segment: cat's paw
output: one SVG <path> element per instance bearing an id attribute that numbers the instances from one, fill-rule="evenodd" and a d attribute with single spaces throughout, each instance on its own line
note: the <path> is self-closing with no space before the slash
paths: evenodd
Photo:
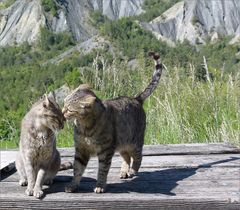
<path id="1" fill-rule="evenodd" d="M 99 194 L 100 193 L 104 193 L 105 191 L 105 189 L 101 187 L 95 187 L 94 192 Z"/>
<path id="2" fill-rule="evenodd" d="M 33 189 L 29 189 L 27 188 L 25 192 L 27 194 L 25 195 L 32 196 L 33 196 Z"/>
<path id="3" fill-rule="evenodd" d="M 121 171 L 120 174 L 120 179 L 126 179 L 134 177 L 132 176 L 134 175 L 128 172 L 125 172 Z"/>
<path id="4" fill-rule="evenodd" d="M 78 188 L 78 185 L 77 185 L 73 183 L 70 184 L 65 187 L 65 192 L 70 193 L 76 192 Z"/>
<path id="5" fill-rule="evenodd" d="M 27 184 L 27 180 L 20 180 L 19 183 L 20 186 L 27 186 L 28 182 Z"/>
<path id="6" fill-rule="evenodd" d="M 33 194 L 34 196 L 35 197 L 39 199 L 43 197 L 44 193 L 42 190 L 34 190 Z"/>

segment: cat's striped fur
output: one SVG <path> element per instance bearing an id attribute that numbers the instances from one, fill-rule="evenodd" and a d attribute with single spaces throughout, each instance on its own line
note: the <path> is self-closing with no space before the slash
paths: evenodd
<path id="1" fill-rule="evenodd" d="M 19 183 L 22 187 L 27 185 L 26 194 L 30 196 L 34 195 L 37 198 L 41 198 L 44 194 L 42 190 L 42 185 L 45 183 L 50 185 L 52 181 L 59 169 L 67 169 L 71 167 L 71 163 L 65 166 L 64 164 L 60 166 L 60 156 L 58 151 L 56 148 L 56 140 L 54 132 L 63 128 L 65 119 L 62 113 L 60 108 L 56 102 L 52 94 L 48 96 L 46 95 L 33 105 L 31 109 L 25 116 L 22 121 L 22 124 L 20 140 L 20 149 L 16 159 L 16 166 L 20 179 Z"/>
<path id="2" fill-rule="evenodd" d="M 111 161 L 115 151 L 119 151 L 123 159 L 120 175 L 120 178 L 128 178 L 138 172 L 142 159 L 142 150 L 144 142 L 144 133 L 146 125 L 146 118 L 144 110 L 142 106 L 144 101 L 155 89 L 160 79 L 163 67 L 159 59 L 159 55 L 152 53 L 150 55 L 153 57 L 156 63 L 151 82 L 145 90 L 136 97 L 123 97 L 102 101 L 93 93 L 87 85 L 81 85 L 70 94 L 65 100 L 63 111 L 65 118 L 69 120 L 74 118 L 74 134 L 75 150 L 74 171 L 74 175 L 72 183 L 64 189 L 67 192 L 73 192 L 77 189 L 85 169 L 89 160 L 91 155 L 97 155 L 99 160 L 99 167 L 96 188 L 93 190 L 97 193 L 103 192 L 106 184 L 107 176 L 111 163 Z M 131 157 L 133 161 L 130 169 Z"/>

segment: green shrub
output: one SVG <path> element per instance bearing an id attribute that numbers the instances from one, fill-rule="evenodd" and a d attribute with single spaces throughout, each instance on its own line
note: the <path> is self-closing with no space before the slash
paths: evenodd
<path id="1" fill-rule="evenodd" d="M 6 0 L 2 2 L 0 2 L 0 9 L 5 9 L 11 6 L 16 0 Z"/>
<path id="2" fill-rule="evenodd" d="M 82 83 L 84 83 L 81 80 L 80 76 L 80 72 L 79 69 L 75 69 L 66 73 L 64 79 L 68 86 L 72 87 L 73 88 L 77 86 Z"/>
<path id="3" fill-rule="evenodd" d="M 116 43 L 119 48 L 123 51 L 124 55 L 128 56 L 129 58 L 133 58 L 137 56 L 142 50 L 146 53 L 150 50 L 158 51 L 159 52 L 165 55 L 165 51 L 167 47 L 166 43 L 161 43 L 149 32 L 142 29 L 137 22 L 133 21 L 128 18 L 123 18 L 121 19 L 116 21 L 112 21 L 108 22 L 102 26 L 100 30 L 102 35 L 104 35 L 108 37 L 112 40 L 112 42 Z"/>
<path id="4" fill-rule="evenodd" d="M 158 17 L 168 9 L 181 0 L 145 0 L 143 4 L 143 9 L 146 11 L 138 16 L 134 17 L 132 18 L 134 19 L 139 19 L 137 20 L 148 22 L 152 20 L 157 17 Z"/>
<path id="5" fill-rule="evenodd" d="M 45 58 L 49 58 L 52 57 L 62 50 L 74 45 L 75 43 L 74 39 L 73 38 L 70 33 L 67 32 L 55 33 L 52 32 L 46 28 L 41 28 L 40 33 L 40 37 L 38 41 L 38 46 L 42 52 L 43 51 L 45 52 L 43 53 L 42 53 Z"/>
<path id="6" fill-rule="evenodd" d="M 108 21 L 110 20 L 106 17 L 108 16 L 103 15 L 100 11 L 94 11 L 90 13 L 91 21 L 92 25 L 97 28 L 98 28 Z"/>
<path id="7" fill-rule="evenodd" d="M 47 12 L 52 12 L 50 13 L 54 16 L 57 16 L 57 12 L 58 8 L 56 3 L 55 0 L 41 0 L 42 5 L 46 13 Z"/>

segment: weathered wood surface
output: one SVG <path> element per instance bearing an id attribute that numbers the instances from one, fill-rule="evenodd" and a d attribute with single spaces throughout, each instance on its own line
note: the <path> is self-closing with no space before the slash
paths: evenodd
<path id="1" fill-rule="evenodd" d="M 13 151 L 14 150 L 10 151 L 0 151 L 0 170 L 5 169 L 3 168 L 9 167 L 10 164 L 15 162 L 17 151 Z"/>
<path id="2" fill-rule="evenodd" d="M 138 175 L 131 179 L 127 180 L 119 180 L 119 172 L 121 164 L 121 157 L 118 155 L 114 156 L 108 178 L 107 192 L 103 194 L 95 194 L 93 190 L 96 180 L 98 163 L 96 158 L 91 159 L 85 172 L 78 193 L 64 193 L 64 186 L 70 182 L 73 174 L 72 169 L 59 172 L 52 187 L 44 186 L 46 195 L 42 200 L 38 200 L 33 197 L 29 197 L 24 194 L 26 188 L 18 186 L 18 177 L 14 170 L 7 172 L 1 171 L 0 196 L 0 209 L 16 208 L 25 209 L 209 209 L 240 209 L 240 154 L 239 150 L 229 145 L 221 144 L 192 144 L 187 145 L 170 145 L 148 146 L 144 147 L 144 155 L 141 169 Z M 73 161 L 74 149 L 62 149 L 60 150 L 63 161 Z"/>
<path id="3" fill-rule="evenodd" d="M 236 153 L 240 153 L 240 149 L 233 146 L 227 143 L 213 143 L 207 144 L 201 143 L 198 143 L 194 144 L 173 144 L 153 145 L 148 145 L 144 146 L 143 153 L 144 156 L 152 156 L 173 155 L 188 155 L 192 154 L 195 155 L 202 154 L 200 155 L 206 154 L 204 155 L 211 154 L 225 154 L 229 153 L 233 154 Z M 62 156 L 73 156 L 70 154 L 74 153 L 74 148 L 67 148 L 67 150 L 63 148 L 58 150 L 60 151 Z"/>

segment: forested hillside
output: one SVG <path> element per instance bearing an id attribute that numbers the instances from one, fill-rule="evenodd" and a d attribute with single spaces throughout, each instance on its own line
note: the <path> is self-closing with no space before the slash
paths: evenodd
<path id="1" fill-rule="evenodd" d="M 33 102 L 46 92 L 59 88 L 65 84 L 73 88 L 82 83 L 90 83 L 99 97 L 104 99 L 124 95 L 133 96 L 140 92 L 150 81 L 154 63 L 146 56 L 148 52 L 153 50 L 160 53 L 163 62 L 167 69 L 165 69 L 159 86 L 152 96 L 146 101 L 145 106 L 148 122 L 146 136 L 146 144 L 173 143 L 180 143 L 229 141 L 238 145 L 240 138 L 240 70 L 240 43 L 230 44 L 231 36 L 220 37 L 213 42 L 209 39 L 205 44 L 192 45 L 188 41 L 176 42 L 175 48 L 170 46 L 165 42 L 159 40 L 151 32 L 142 28 L 140 22 L 147 22 L 159 16 L 179 0 L 145 0 L 142 5 L 143 13 L 137 15 L 115 19 L 111 19 L 100 11 L 94 10 L 89 13 L 89 25 L 95 29 L 98 36 L 111 43 L 111 51 L 108 45 L 100 49 L 96 49 L 87 54 L 79 50 L 75 50 L 69 55 L 57 63 L 50 62 L 51 59 L 75 47 L 79 42 L 69 30 L 57 33 L 46 27 L 41 27 L 39 36 L 36 42 L 32 43 L 27 42 L 10 46 L 1 46 L 0 51 L 0 143 L 2 148 L 18 146 L 21 119 L 30 107 Z M 72 130 L 69 124 L 58 136 L 58 146 L 72 146 Z M 57 16 L 58 12 L 59 1 L 49 0 L 43 0 L 41 5 L 47 14 Z M 2 1 L 1 8 L 9 7 L 14 1 Z"/>

